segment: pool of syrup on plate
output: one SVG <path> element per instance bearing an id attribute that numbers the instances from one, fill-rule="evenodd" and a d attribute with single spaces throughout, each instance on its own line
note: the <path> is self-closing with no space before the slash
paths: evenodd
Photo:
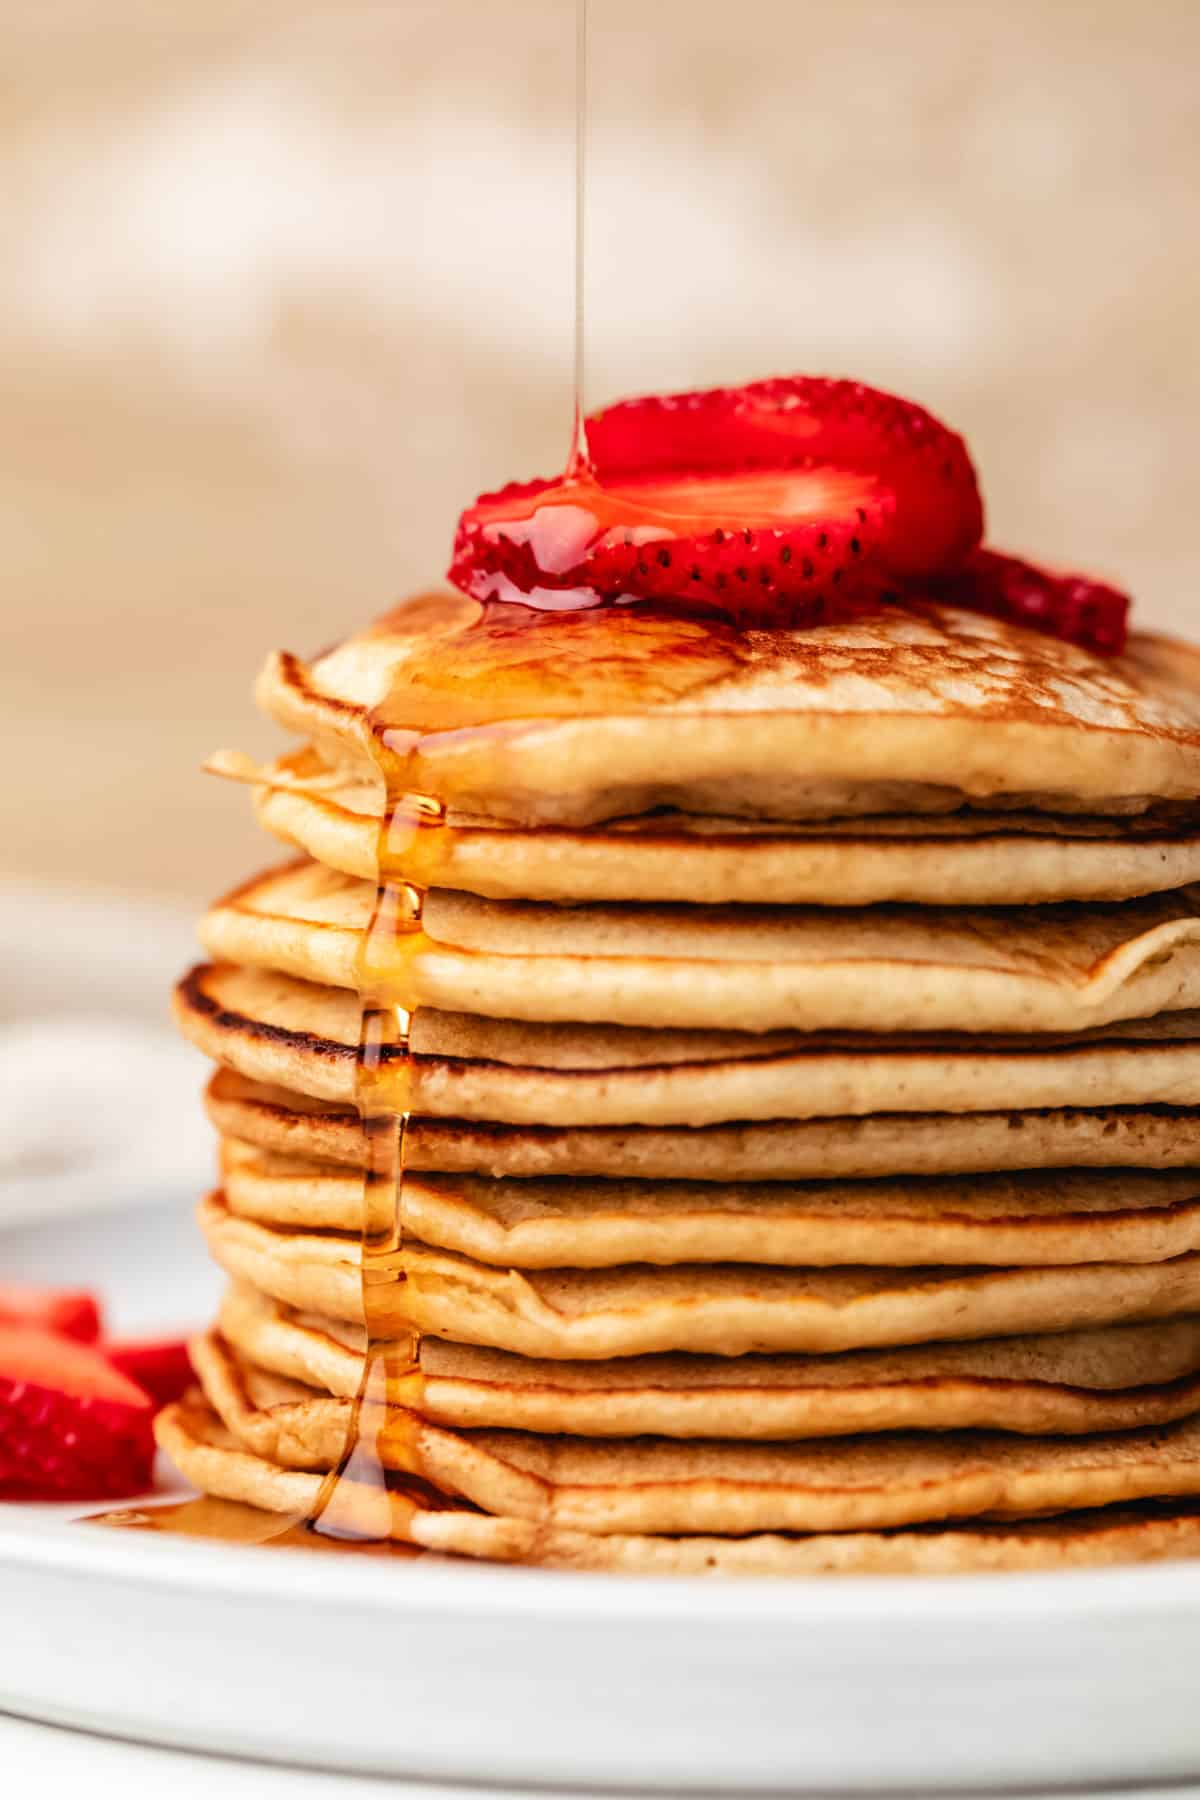
<path id="1" fill-rule="evenodd" d="M 325 1537 L 308 1529 L 303 1519 L 289 1519 L 243 1503 L 202 1495 L 190 1500 L 115 1510 L 87 1519 L 86 1523 L 143 1532 L 245 1545 L 363 1553 L 381 1557 L 423 1554 L 415 1546 L 394 1542 L 383 1543 L 365 1539 L 354 1542 Z"/>

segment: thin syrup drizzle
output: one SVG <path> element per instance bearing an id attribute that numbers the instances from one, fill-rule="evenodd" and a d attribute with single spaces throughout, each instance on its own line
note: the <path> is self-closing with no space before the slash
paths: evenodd
<path id="1" fill-rule="evenodd" d="M 588 112 L 588 0 L 576 0 L 575 91 L 574 338 L 574 404 L 572 439 L 567 462 L 567 480 L 578 479 L 591 469 L 585 424 L 586 406 L 586 191 Z"/>

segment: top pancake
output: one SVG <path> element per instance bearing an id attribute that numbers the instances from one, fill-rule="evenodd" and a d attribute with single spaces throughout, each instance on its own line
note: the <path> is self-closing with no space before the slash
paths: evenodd
<path id="1" fill-rule="evenodd" d="M 1200 794 L 1200 653 L 1172 640 L 1136 634 L 1122 658 L 1106 660 L 1050 637 L 956 609 L 914 604 L 847 624 L 805 630 L 737 631 L 721 621 L 674 619 L 640 607 L 554 614 L 436 594 L 412 600 L 309 666 L 289 655 L 274 656 L 259 678 L 258 701 L 272 717 L 342 763 L 386 767 L 391 784 L 487 818 L 526 824 L 584 825 L 659 808 L 767 819 L 943 812 L 978 802 L 1065 813 L 1145 813 L 1158 802 L 1193 803 Z"/>

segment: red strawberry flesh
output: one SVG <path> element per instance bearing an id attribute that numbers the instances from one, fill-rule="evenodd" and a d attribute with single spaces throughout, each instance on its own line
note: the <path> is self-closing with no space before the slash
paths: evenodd
<path id="1" fill-rule="evenodd" d="M 104 1353 L 112 1366 L 136 1384 L 160 1407 L 179 1399 L 195 1379 L 186 1342 L 182 1340 L 140 1340 L 104 1344 Z"/>
<path id="2" fill-rule="evenodd" d="M 704 485 L 738 495 L 721 517 L 740 516 L 753 522 L 734 531 L 715 524 L 702 510 L 709 497 L 695 484 L 678 478 L 669 484 L 624 482 L 618 490 L 540 483 L 535 496 L 524 490 L 516 512 L 501 497 L 486 497 L 461 523 L 450 578 L 476 599 L 520 600 L 543 609 L 584 609 L 607 602 L 658 599 L 687 610 L 721 613 L 743 623 L 811 623 L 852 614 L 886 585 L 869 527 L 883 512 L 867 481 L 855 480 L 856 502 L 848 519 L 835 525 L 820 498 L 838 490 L 838 478 L 816 473 L 798 477 L 729 476 Z M 775 511 L 788 497 L 809 519 Z M 843 497 L 851 484 L 842 477 Z"/>
<path id="3" fill-rule="evenodd" d="M 30 1324 L 88 1343 L 96 1342 L 101 1333 L 101 1308 L 96 1298 L 85 1290 L 60 1290 L 0 1283 L 0 1324 Z"/>
<path id="4" fill-rule="evenodd" d="M 111 1365 L 99 1350 L 33 1326 L 0 1325 L 0 1498 L 74 1500 L 103 1499 L 139 1493 L 150 1485 L 153 1465 L 152 1404 L 144 1392 Z"/>
<path id="5" fill-rule="evenodd" d="M 982 538 L 983 516 L 976 475 L 963 440 L 918 405 L 857 382 L 817 377 L 782 377 L 750 383 L 742 387 L 634 399 L 606 408 L 587 421 L 586 437 L 594 467 L 607 486 L 629 476 L 664 475 L 678 469 L 712 473 L 737 469 L 816 469 L 853 471 L 870 479 L 879 493 L 890 495 L 894 504 L 883 555 L 893 576 L 918 576 L 959 562 Z"/>

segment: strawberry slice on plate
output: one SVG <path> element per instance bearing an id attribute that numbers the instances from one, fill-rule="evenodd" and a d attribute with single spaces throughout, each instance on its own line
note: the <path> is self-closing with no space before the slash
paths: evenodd
<path id="1" fill-rule="evenodd" d="M 110 1342 L 103 1346 L 105 1356 L 114 1367 L 143 1390 L 159 1408 L 178 1400 L 195 1380 L 187 1344 L 184 1340 L 147 1339 Z"/>
<path id="2" fill-rule="evenodd" d="M 958 571 L 938 582 L 933 590 L 941 600 L 1051 634 L 1105 657 L 1119 654 L 1125 647 L 1131 601 L 1127 594 L 1084 575 L 1050 572 L 1021 559 L 988 550 L 977 550 Z"/>
<path id="3" fill-rule="evenodd" d="M 154 1406 L 142 1389 L 113 1367 L 100 1350 L 35 1326 L 0 1324 L 0 1499 L 86 1500 L 118 1497 L 142 1492 L 151 1485 L 154 1448 L 152 1425 Z"/>
<path id="4" fill-rule="evenodd" d="M 655 600 L 730 616 L 742 623 L 813 624 L 855 615 L 904 580 L 950 571 L 976 546 L 982 531 L 982 507 L 972 465 L 961 440 L 919 407 L 855 383 L 794 377 L 724 389 L 627 401 L 601 412 L 587 423 L 590 463 L 580 463 L 559 481 L 515 484 L 477 501 L 461 518 L 449 577 L 475 598 L 522 599 L 536 606 L 572 608 L 614 601 Z"/>
<path id="5" fill-rule="evenodd" d="M 101 1336 L 101 1308 L 95 1296 L 85 1290 L 65 1290 L 0 1283 L 0 1324 L 29 1324 L 87 1343 L 94 1343 Z"/>

